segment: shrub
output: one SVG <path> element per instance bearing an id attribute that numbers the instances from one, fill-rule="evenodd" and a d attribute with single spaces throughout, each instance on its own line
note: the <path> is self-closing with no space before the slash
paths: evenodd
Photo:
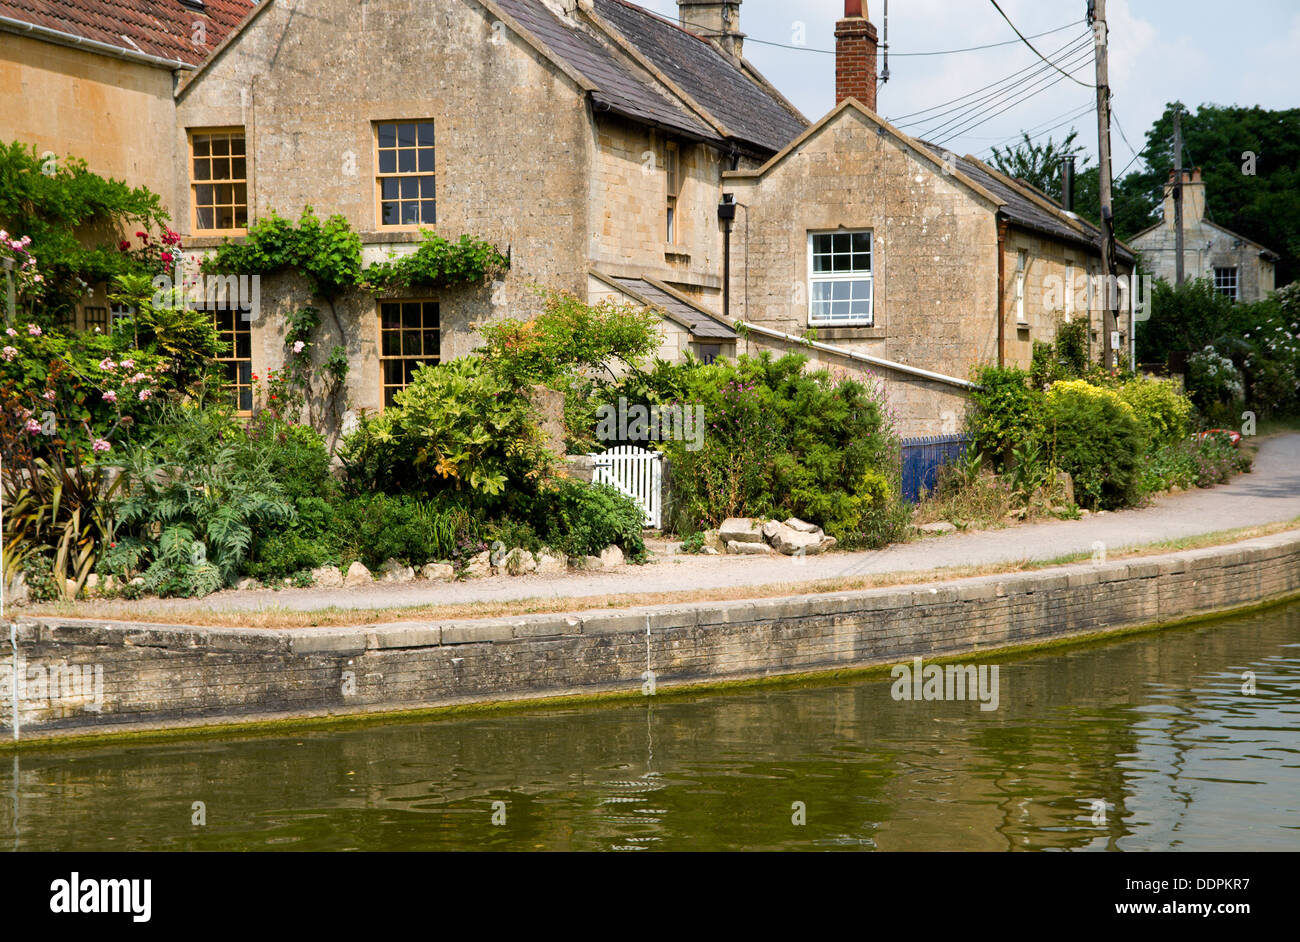
<path id="1" fill-rule="evenodd" d="M 540 522 L 544 528 L 546 542 L 570 556 L 597 555 L 609 545 L 618 545 L 631 561 L 642 561 L 646 554 L 642 535 L 644 516 L 636 502 L 609 485 L 589 485 L 565 479 L 553 490 L 539 495 L 537 510 L 545 512 L 545 520 Z"/>
<path id="2" fill-rule="evenodd" d="M 682 373 L 687 409 L 699 404 L 705 413 L 703 444 L 672 440 L 662 445 L 670 460 L 674 525 L 683 532 L 712 527 L 731 516 L 795 516 L 817 523 L 846 545 L 879 545 L 901 535 L 907 517 L 899 499 L 899 443 L 880 389 L 874 382 L 834 378 L 824 370 L 806 372 L 804 356 L 792 353 L 777 359 L 767 354 L 703 366 L 695 364 Z"/>
<path id="3" fill-rule="evenodd" d="M 1043 431 L 1044 399 L 1040 390 L 1029 385 L 1030 375 L 1021 369 L 988 366 L 978 370 L 975 379 L 980 388 L 971 393 L 972 408 L 968 418 L 968 429 L 976 449 L 989 458 L 998 470 L 1010 465 L 1013 449 L 1022 442 L 1040 437 Z"/>
<path id="4" fill-rule="evenodd" d="M 1220 353 L 1212 346 L 1208 345 L 1188 358 L 1186 381 L 1188 393 L 1199 409 L 1206 410 L 1217 404 L 1230 404 L 1240 401 L 1245 394 L 1241 373 L 1230 358 Z"/>
<path id="5" fill-rule="evenodd" d="M 340 562 L 360 559 L 368 568 L 375 569 L 392 557 L 415 567 L 431 561 L 453 558 L 458 542 L 464 540 L 472 530 L 468 515 L 462 510 L 440 506 L 408 496 L 395 496 L 378 493 L 339 501 L 335 508 L 334 538 Z"/>
<path id="6" fill-rule="evenodd" d="M 1157 447 L 1170 444 L 1180 440 L 1186 436 L 1192 412 L 1192 405 L 1189 399 L 1179 393 L 1169 381 L 1145 378 L 1133 378 L 1118 389 L 1119 395 L 1133 410 L 1150 443 Z"/>
<path id="7" fill-rule="evenodd" d="M 1135 503 L 1139 495 L 1139 474 L 1147 443 L 1133 409 L 1114 391 L 1076 380 L 1056 383 L 1046 393 L 1046 434 L 1052 443 L 1057 466 L 1072 475 L 1077 501 L 1090 509 L 1113 509 Z"/>

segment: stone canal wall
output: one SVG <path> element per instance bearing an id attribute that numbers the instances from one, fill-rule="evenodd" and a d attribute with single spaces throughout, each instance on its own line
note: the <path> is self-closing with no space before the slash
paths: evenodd
<path id="1" fill-rule="evenodd" d="M 646 692 L 651 671 L 657 691 L 685 685 L 867 667 L 910 659 L 966 656 L 1006 648 L 1173 622 L 1300 594 L 1300 531 L 1215 548 L 922 585 L 745 601 L 712 602 L 554 615 L 287 630 L 169 626 L 51 618 L 21 619 L 13 626 L 18 652 L 11 648 L 7 623 L 0 638 L 0 743 L 11 742 L 15 702 L 23 740 L 65 736 L 393 711 L 571 695 Z"/>

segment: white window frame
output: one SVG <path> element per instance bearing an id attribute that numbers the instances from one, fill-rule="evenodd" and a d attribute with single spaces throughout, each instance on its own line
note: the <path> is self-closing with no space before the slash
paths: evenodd
<path id="1" fill-rule="evenodd" d="M 1064 303 L 1065 320 L 1068 322 L 1072 320 L 1073 315 L 1075 312 L 1075 288 L 1074 283 L 1076 275 L 1075 265 L 1071 262 L 1067 262 L 1066 267 L 1066 287 Z"/>
<path id="2" fill-rule="evenodd" d="M 1235 301 L 1240 299 L 1240 275 L 1239 266 L 1214 266 L 1213 271 L 1214 287 L 1217 292 L 1226 296 Z M 1232 272 L 1232 294 L 1228 295 L 1223 289 L 1226 285 L 1221 285 L 1220 280 L 1220 272 Z"/>
<path id="3" fill-rule="evenodd" d="M 1015 296 L 1017 323 L 1022 325 L 1028 323 L 1025 311 L 1025 289 L 1028 266 L 1028 250 L 1018 249 L 1015 289 Z"/>
<path id="4" fill-rule="evenodd" d="M 814 327 L 858 326 L 865 327 L 874 327 L 874 272 L 876 256 L 873 230 L 867 229 L 848 230 L 842 229 L 809 231 L 807 241 L 808 325 Z M 814 272 L 814 244 L 816 237 L 828 235 L 868 236 L 869 267 L 865 271 L 853 270 L 846 272 Z M 828 284 L 847 281 L 850 285 L 866 283 L 867 289 L 867 303 L 868 311 L 866 315 L 850 315 L 846 317 L 822 316 L 815 315 L 816 294 L 815 285 Z"/>

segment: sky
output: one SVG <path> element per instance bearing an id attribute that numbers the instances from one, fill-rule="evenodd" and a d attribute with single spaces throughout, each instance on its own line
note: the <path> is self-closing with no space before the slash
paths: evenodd
<path id="1" fill-rule="evenodd" d="M 1073 128 L 1095 163 L 1097 136 L 1094 88 L 1080 86 L 1047 67 L 1018 38 L 990 0 L 894 0 L 889 5 L 889 82 L 879 86 L 877 111 L 907 132 L 960 152 L 987 158 L 990 146 L 1014 144 L 1025 129 L 1037 140 L 1060 139 Z M 1144 145 L 1145 134 L 1170 101 L 1181 100 L 1191 111 L 1203 103 L 1281 108 L 1300 107 L 1300 3 L 1295 0 L 1236 0 L 1230 3 L 1191 0 L 1108 0 L 1112 101 L 1117 127 L 1112 128 L 1113 165 L 1118 178 Z M 842 16 L 844 0 L 741 0 L 740 25 L 746 36 L 744 55 L 813 122 L 834 105 L 834 22 Z M 1092 55 L 1083 40 L 1090 35 L 1084 20 L 1087 0 L 997 0 L 1012 22 L 1044 56 L 1064 49 L 1065 69 L 1090 86 L 1095 80 Z M 639 0 L 644 7 L 677 21 L 676 0 Z M 883 0 L 865 0 L 867 15 L 883 38 Z M 1011 41 L 993 48 L 940 55 L 913 55 Z M 972 99 L 955 100 L 1019 73 L 1010 85 L 991 88 Z"/>

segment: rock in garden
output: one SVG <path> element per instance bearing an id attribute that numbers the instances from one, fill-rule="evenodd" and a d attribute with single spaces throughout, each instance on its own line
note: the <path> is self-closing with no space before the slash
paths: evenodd
<path id="1" fill-rule="evenodd" d="M 573 557 L 569 560 L 571 566 L 581 570 L 599 570 L 603 568 L 602 560 L 600 556 L 589 556 Z"/>
<path id="2" fill-rule="evenodd" d="M 414 569 L 395 559 L 390 558 L 383 563 L 380 572 L 381 581 L 389 583 L 403 583 L 413 581 L 415 577 Z"/>
<path id="3" fill-rule="evenodd" d="M 954 533 L 957 529 L 954 525 L 946 521 L 940 521 L 921 525 L 917 528 L 921 533 L 938 534 Z"/>
<path id="4" fill-rule="evenodd" d="M 1061 496 L 1061 502 L 1067 505 L 1073 504 L 1075 499 L 1073 479 L 1069 472 L 1061 471 L 1056 474 L 1056 480 L 1058 492 Z"/>
<path id="5" fill-rule="evenodd" d="M 822 551 L 823 536 L 819 533 L 811 533 L 801 532 L 788 527 L 783 524 L 771 537 L 771 546 L 784 555 L 795 556 L 817 555 Z"/>
<path id="6" fill-rule="evenodd" d="M 256 588 L 257 580 L 252 577 L 244 577 L 236 582 L 235 589 L 239 591 L 250 590 Z M 143 579 L 139 577 L 130 581 L 132 585 L 143 585 Z"/>
<path id="7" fill-rule="evenodd" d="M 784 525 L 796 531 L 808 533 L 821 533 L 821 528 L 814 524 L 792 517 L 784 520 Z"/>
<path id="8" fill-rule="evenodd" d="M 344 585 L 343 573 L 334 565 L 326 565 L 311 570 L 311 574 L 313 585 L 325 588 L 336 588 Z"/>
<path id="9" fill-rule="evenodd" d="M 84 587 L 87 594 L 95 594 L 98 590 L 100 586 L 100 578 L 96 573 L 92 573 L 87 576 Z"/>
<path id="10" fill-rule="evenodd" d="M 704 552 L 709 555 L 716 555 L 725 552 L 725 546 L 717 529 L 704 531 L 702 535 L 704 548 Z"/>
<path id="11" fill-rule="evenodd" d="M 618 546 L 610 545 L 603 550 L 600 555 L 601 567 L 607 569 L 611 569 L 624 563 L 624 555 L 622 550 Z"/>
<path id="12" fill-rule="evenodd" d="M 490 554 L 486 551 L 475 555 L 469 561 L 465 569 L 464 575 L 468 578 L 474 578 L 492 575 L 492 570 Z"/>
<path id="13" fill-rule="evenodd" d="M 564 572 L 567 568 L 567 560 L 563 555 L 557 556 L 541 553 L 536 558 L 536 572 L 539 574 L 551 574 Z"/>
<path id="14" fill-rule="evenodd" d="M 822 535 L 819 551 L 824 552 L 831 550 L 838 544 L 838 540 L 835 537 Z"/>
<path id="15" fill-rule="evenodd" d="M 737 541 L 731 541 L 726 544 L 728 554 L 745 555 L 769 555 L 773 552 L 772 547 L 765 543 L 761 542 L 757 543 Z"/>
<path id="16" fill-rule="evenodd" d="M 726 544 L 734 541 L 743 542 L 761 543 L 764 539 L 762 528 L 753 520 L 749 518 L 727 518 L 718 529 L 720 539 Z"/>
<path id="17" fill-rule="evenodd" d="M 536 561 L 532 553 L 521 548 L 515 548 L 503 559 L 503 565 L 507 573 L 513 576 L 517 576 L 536 571 Z"/>
<path id="18" fill-rule="evenodd" d="M 711 545 L 705 545 L 701 551 L 701 555 L 707 555 L 712 556 L 721 555 L 720 551 Z"/>
<path id="19" fill-rule="evenodd" d="M 455 573 L 454 567 L 448 563 L 429 563 L 422 567 L 421 572 L 421 577 L 428 580 L 439 581 L 453 580 Z"/>
<path id="20" fill-rule="evenodd" d="M 359 560 L 352 563 L 348 570 L 344 579 L 344 585 L 347 587 L 354 587 L 364 585 L 369 585 L 372 581 L 371 573 Z"/>

